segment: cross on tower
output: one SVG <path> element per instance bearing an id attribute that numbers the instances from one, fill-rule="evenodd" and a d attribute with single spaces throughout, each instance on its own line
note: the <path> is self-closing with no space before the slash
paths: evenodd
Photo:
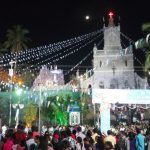
<path id="1" fill-rule="evenodd" d="M 111 19 L 113 15 L 113 14 L 111 11 L 108 15 L 110 16 Z"/>

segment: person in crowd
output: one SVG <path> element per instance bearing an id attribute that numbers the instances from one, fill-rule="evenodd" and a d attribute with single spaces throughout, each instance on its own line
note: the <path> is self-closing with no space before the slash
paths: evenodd
<path id="1" fill-rule="evenodd" d="M 136 128 L 137 135 L 136 136 L 136 150 L 144 150 L 145 148 L 145 141 L 144 143 L 145 139 L 144 137 L 141 133 L 141 129 L 140 128 Z"/>
<path id="2" fill-rule="evenodd" d="M 72 150 L 71 146 L 68 140 L 64 140 L 63 139 L 62 144 L 61 150 Z"/>
<path id="3" fill-rule="evenodd" d="M 35 144 L 35 140 L 33 138 L 33 133 L 30 131 L 29 131 L 27 136 L 26 145 L 28 150 L 31 150 L 30 147 L 32 144 Z"/>
<path id="4" fill-rule="evenodd" d="M 113 147 L 112 142 L 108 141 L 106 141 L 104 145 L 104 150 L 114 150 L 114 145 Z"/>
<path id="5" fill-rule="evenodd" d="M 61 145 L 59 131 L 57 130 L 55 130 L 53 135 L 52 142 L 52 143 L 54 150 L 60 150 L 60 147 Z"/>
<path id="6" fill-rule="evenodd" d="M 47 142 L 46 137 L 42 136 L 39 137 L 40 142 L 38 148 L 38 150 L 49 150 L 48 141 Z"/>
<path id="7" fill-rule="evenodd" d="M 92 131 L 89 129 L 86 134 L 86 137 L 89 141 L 92 146 L 94 143 L 94 141 L 92 137 Z"/>
<path id="8" fill-rule="evenodd" d="M 76 139 L 76 130 L 74 128 L 72 131 L 71 137 L 74 139 Z"/>
<path id="9" fill-rule="evenodd" d="M 93 149 L 98 150 L 103 150 L 104 148 L 104 139 L 102 135 L 101 134 L 95 137 L 96 141 L 96 143 L 94 147 L 96 147 Z"/>
<path id="10" fill-rule="evenodd" d="M 72 138 L 71 133 L 71 131 L 68 127 L 66 130 L 67 136 L 66 140 L 68 140 L 72 149 L 73 150 L 77 149 L 76 148 L 76 140 Z"/>
<path id="11" fill-rule="evenodd" d="M 14 144 L 13 133 L 13 129 L 8 129 L 6 132 L 4 141 L 3 150 L 12 150 L 12 148 Z"/>
<path id="12" fill-rule="evenodd" d="M 5 123 L 2 127 L 2 136 L 5 137 L 5 134 L 7 130 L 7 127 Z"/>
<path id="13" fill-rule="evenodd" d="M 19 124 L 17 127 L 17 130 L 14 134 L 14 143 L 16 144 L 20 144 L 18 145 L 24 146 L 23 143 L 25 143 L 27 136 L 25 132 L 24 131 L 24 126 Z"/>
<path id="14" fill-rule="evenodd" d="M 136 150 L 135 143 L 135 133 L 131 132 L 128 133 L 130 145 L 130 150 Z"/>
<path id="15" fill-rule="evenodd" d="M 30 150 L 38 150 L 38 149 L 40 142 L 40 136 L 36 135 L 34 138 L 34 142 L 36 142 L 30 145 Z"/>
<path id="16" fill-rule="evenodd" d="M 76 141 L 77 140 L 76 146 L 76 150 L 84 150 L 84 147 L 82 142 L 82 138 L 81 137 L 77 137 Z"/>
<path id="17" fill-rule="evenodd" d="M 0 149 L 2 149 L 3 145 L 3 139 L 2 130 L 0 128 Z"/>
<path id="18" fill-rule="evenodd" d="M 96 142 L 96 138 L 98 135 L 98 130 L 99 129 L 95 128 L 94 127 L 93 132 L 92 136 L 91 136 L 94 142 L 95 145 L 97 141 Z"/>
<path id="19" fill-rule="evenodd" d="M 84 146 L 85 150 L 93 150 L 93 146 L 92 146 L 87 138 L 84 138 L 83 142 L 84 140 Z"/>
<path id="20" fill-rule="evenodd" d="M 40 134 L 38 132 L 38 127 L 37 126 L 33 126 L 32 125 L 31 130 L 33 134 L 32 138 L 34 139 L 36 135 L 37 137 L 37 135 L 40 136 Z"/>
<path id="21" fill-rule="evenodd" d="M 85 137 L 86 137 L 85 134 L 82 133 L 82 129 L 79 125 L 77 128 L 76 138 L 77 137 L 81 137 L 82 138 L 82 142 Z"/>
<path id="22" fill-rule="evenodd" d="M 126 136 L 126 135 L 124 131 L 120 131 L 119 138 L 118 136 L 118 141 L 116 145 L 117 149 L 122 150 L 130 150 L 130 145 L 129 140 Z M 117 148 L 117 146 L 118 146 L 118 147 Z"/>
<path id="23" fill-rule="evenodd" d="M 116 138 L 114 136 L 112 131 L 110 130 L 108 130 L 107 133 L 107 135 L 104 139 L 104 144 L 108 141 L 112 143 L 113 147 L 114 148 L 115 148 L 116 142 Z"/>

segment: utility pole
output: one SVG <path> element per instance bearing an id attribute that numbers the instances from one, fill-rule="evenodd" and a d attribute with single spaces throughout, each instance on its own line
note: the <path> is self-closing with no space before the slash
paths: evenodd
<path id="1" fill-rule="evenodd" d="M 11 102 L 12 104 L 12 86 L 13 72 L 13 64 L 17 63 L 16 62 L 16 61 L 11 60 L 11 62 L 9 62 L 9 63 L 11 67 L 11 69 L 9 69 L 9 74 L 11 78 L 10 82 L 11 80 L 10 89 L 10 105 L 9 118 L 9 128 L 11 125 L 11 114 L 12 110 L 10 109 L 12 109 L 11 104 L 12 106 Z"/>
<path id="2" fill-rule="evenodd" d="M 41 87 L 42 83 L 40 83 L 38 84 L 40 89 L 40 93 L 38 94 L 40 94 L 39 99 L 39 119 L 38 130 L 40 134 L 41 132 L 41 107 L 42 99 L 42 95 L 41 91 L 42 93 Z"/>

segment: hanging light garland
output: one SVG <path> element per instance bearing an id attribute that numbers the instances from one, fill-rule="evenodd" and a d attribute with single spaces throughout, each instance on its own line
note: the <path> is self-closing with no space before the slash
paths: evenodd
<path id="1" fill-rule="evenodd" d="M 62 52 L 56 54 L 51 57 L 48 58 L 43 60 L 42 61 L 37 63 L 36 65 L 32 65 L 29 67 L 27 67 L 27 70 L 32 70 L 30 69 L 35 70 L 36 70 L 40 69 L 42 65 L 52 65 L 52 63 L 55 63 L 73 54 L 83 48 L 88 45 L 94 41 L 100 36 L 102 35 L 102 33 L 98 35 L 94 38 L 92 37 L 91 37 L 88 39 L 86 39 L 90 41 L 84 41 L 85 44 L 83 46 L 83 40 L 81 43 L 77 43 L 77 44 L 71 47 L 70 47 Z M 73 51 L 70 50 L 74 49 L 73 50 Z M 61 54 L 65 53 L 64 54 L 64 55 Z"/>
<path id="2" fill-rule="evenodd" d="M 17 58 L 17 62 L 19 63 L 23 63 L 25 62 L 29 63 L 32 59 L 32 63 L 34 59 L 38 60 L 41 57 L 43 57 L 49 54 L 50 53 L 57 52 L 58 50 L 62 50 L 62 49 L 70 46 L 76 43 L 86 39 L 87 38 L 91 37 L 89 36 L 95 36 L 93 35 L 97 34 L 103 30 L 98 30 L 96 31 L 95 31 L 91 33 L 80 36 L 67 40 L 60 42 L 55 43 L 43 46 L 42 46 L 35 48 L 28 49 L 24 51 L 22 51 L 18 53 L 17 52 L 13 53 L 11 51 L 11 54 L 6 54 L 2 57 L 0 58 L 3 64 L 3 65 L 8 66 L 9 61 L 13 60 L 13 59 Z"/>

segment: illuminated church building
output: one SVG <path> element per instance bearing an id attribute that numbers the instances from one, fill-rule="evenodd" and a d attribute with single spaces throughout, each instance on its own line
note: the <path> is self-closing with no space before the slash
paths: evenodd
<path id="1" fill-rule="evenodd" d="M 147 88 L 148 84 L 146 79 L 142 79 L 138 74 L 134 72 L 134 67 L 132 45 L 127 48 L 123 49 L 121 43 L 121 39 L 120 24 L 116 25 L 115 26 L 113 15 L 113 13 L 109 13 L 109 16 L 108 25 L 104 25 L 103 29 L 104 35 L 104 46 L 103 50 L 99 50 L 95 43 L 93 50 L 93 73 L 87 72 L 86 73 L 86 79 L 84 79 L 80 77 L 80 85 L 73 85 L 72 86 L 73 90 L 75 90 L 80 86 L 80 88 L 83 92 L 87 92 L 90 94 L 89 90 L 96 89 L 143 89 Z M 62 70 L 56 68 L 50 70 L 45 66 L 43 66 L 38 77 L 34 81 L 32 89 L 37 90 L 39 89 L 39 83 L 41 83 L 41 78 L 42 80 L 42 87 L 47 89 L 56 88 L 60 86 L 67 86 L 69 85 L 64 85 L 64 75 Z M 77 71 L 76 76 L 78 80 L 79 78 L 79 71 Z M 69 88 L 71 87 L 70 85 Z"/>
<path id="2" fill-rule="evenodd" d="M 116 26 L 114 22 L 113 15 L 111 12 L 109 15 L 108 27 L 104 25 L 103 30 L 104 28 L 104 46 L 103 50 L 98 50 L 97 46 L 95 45 L 94 44 L 93 53 L 93 69 L 94 73 L 92 77 L 91 77 L 89 81 L 92 86 L 93 89 L 142 89 L 146 88 L 148 84 L 146 79 L 143 79 L 134 72 L 134 67 L 132 46 L 127 47 L 129 48 L 124 49 L 122 48 L 120 35 L 121 35 L 120 29 L 120 25 Z"/>

